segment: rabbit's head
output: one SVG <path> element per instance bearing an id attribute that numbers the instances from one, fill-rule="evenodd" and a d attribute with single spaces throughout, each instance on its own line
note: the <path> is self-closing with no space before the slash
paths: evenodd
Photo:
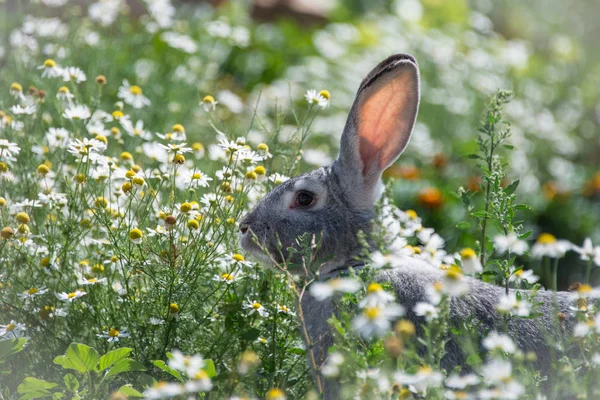
<path id="1" fill-rule="evenodd" d="M 263 259 L 271 258 L 277 262 L 285 261 L 298 266 L 301 260 L 298 252 L 288 252 L 286 248 L 299 246 L 296 239 L 306 233 L 315 234 L 320 241 L 320 247 L 316 254 L 316 262 L 322 263 L 321 274 L 326 275 L 351 265 L 353 259 L 361 249 L 358 237 L 358 231 L 370 232 L 373 207 L 381 192 L 381 175 L 400 155 L 408 143 L 417 115 L 419 100 L 419 74 L 416 60 L 409 55 L 399 54 L 388 58 L 375 67 L 362 82 L 350 112 L 342 135 L 339 155 L 333 164 L 286 181 L 268 193 L 240 222 L 241 244 L 246 250 Z M 269 252 L 270 257 L 266 257 L 261 247 Z"/>

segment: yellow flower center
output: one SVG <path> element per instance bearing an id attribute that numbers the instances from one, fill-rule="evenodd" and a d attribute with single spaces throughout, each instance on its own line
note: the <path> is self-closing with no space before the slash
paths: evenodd
<path id="1" fill-rule="evenodd" d="M 406 212 L 405 212 L 410 219 L 415 220 L 418 216 L 415 210 L 409 209 L 410 210 L 406 210 Z"/>
<path id="2" fill-rule="evenodd" d="M 237 253 L 232 256 L 232 257 L 235 261 L 239 262 L 243 262 L 245 260 L 243 256 L 241 254 Z"/>
<path id="3" fill-rule="evenodd" d="M 51 59 L 46 59 L 48 60 L 45 60 L 43 65 L 44 65 L 45 68 L 52 68 L 56 67 L 56 65 L 55 61 Z"/>
<path id="4" fill-rule="evenodd" d="M 28 214 L 24 212 L 19 212 L 15 217 L 16 221 L 22 224 L 27 224 L 30 222 L 30 218 Z"/>
<path id="5" fill-rule="evenodd" d="M 130 239 L 133 240 L 141 239 L 143 237 L 143 233 L 140 229 L 136 228 L 135 228 L 130 231 L 129 236 Z"/>
<path id="6" fill-rule="evenodd" d="M 37 293 L 38 293 L 38 289 L 34 287 L 33 287 L 29 289 L 28 292 L 29 295 L 33 295 Z"/>
<path id="7" fill-rule="evenodd" d="M 419 368 L 419 373 L 423 373 L 427 374 L 432 372 L 432 368 L 428 366 L 423 366 Z"/>
<path id="8" fill-rule="evenodd" d="M 204 97 L 202 101 L 203 103 L 207 103 L 211 104 L 215 102 L 214 96 L 208 95 Z"/>
<path id="9" fill-rule="evenodd" d="M 258 150 L 261 151 L 268 152 L 269 150 L 269 148 L 267 144 L 265 143 L 260 143 L 257 147 Z"/>
<path id="10" fill-rule="evenodd" d="M 201 151 L 205 148 L 204 147 L 201 143 L 197 142 L 196 142 L 192 144 L 192 150 L 196 152 Z"/>
<path id="11" fill-rule="evenodd" d="M 370 283 L 367 288 L 367 293 L 370 294 L 379 292 L 383 291 L 383 289 L 381 285 L 377 283 Z"/>
<path id="12" fill-rule="evenodd" d="M 169 305 L 169 309 L 171 313 L 175 313 L 179 312 L 179 307 L 177 303 L 172 303 Z"/>
<path id="13" fill-rule="evenodd" d="M 453 280 L 457 281 L 461 279 L 462 274 L 459 268 L 458 267 L 453 265 L 447 270 L 445 275 L 447 279 Z"/>
<path id="14" fill-rule="evenodd" d="M 255 303 L 252 303 L 252 308 L 256 310 L 260 309 L 262 306 L 262 304 L 257 302 L 253 302 Z"/>
<path id="15" fill-rule="evenodd" d="M 193 377 L 193 379 L 197 380 L 201 380 L 208 379 L 208 374 L 203 370 L 199 370 Z"/>
<path id="16" fill-rule="evenodd" d="M 577 290 L 578 293 L 583 294 L 590 293 L 592 290 L 592 286 L 587 284 L 581 284 Z"/>
<path id="17" fill-rule="evenodd" d="M 551 234 L 547 233 L 543 233 L 538 237 L 537 242 L 541 244 L 552 244 L 557 242 L 557 240 L 555 236 Z"/>
<path id="18" fill-rule="evenodd" d="M 381 310 L 377 307 L 366 307 L 364 310 L 364 314 L 369 320 L 373 320 L 377 318 L 381 313 Z"/>
<path id="19" fill-rule="evenodd" d="M 59 93 L 64 94 L 68 94 L 70 92 L 68 88 L 69 87 L 63 86 L 61 86 L 58 90 Z"/>
<path id="20" fill-rule="evenodd" d="M 132 85 L 129 90 L 132 94 L 137 96 L 142 94 L 142 90 L 140 86 L 134 85 Z"/>
<path id="21" fill-rule="evenodd" d="M 184 133 L 185 131 L 184 126 L 180 124 L 176 124 L 172 126 L 172 130 L 173 132 Z"/>
<path id="22" fill-rule="evenodd" d="M 113 328 L 111 328 L 108 332 L 108 336 L 111 337 L 118 337 L 119 335 L 119 331 Z"/>
<path id="23" fill-rule="evenodd" d="M 275 400 L 286 397 L 285 396 L 285 393 L 280 389 L 276 388 L 273 388 L 268 391 L 266 396 L 266 400 Z"/>
<path id="24" fill-rule="evenodd" d="M 521 269 L 515 272 L 516 277 L 517 276 L 521 276 L 523 273 L 523 269 Z"/>
<path id="25" fill-rule="evenodd" d="M 197 172 L 193 174 L 192 178 L 193 180 L 197 180 L 201 179 L 203 175 L 201 173 Z"/>
<path id="26" fill-rule="evenodd" d="M 114 112 L 113 110 L 112 116 L 113 118 L 118 120 L 124 116 L 123 112 L 119 110 L 115 110 Z"/>
<path id="27" fill-rule="evenodd" d="M 76 293 L 74 292 L 69 293 L 67 296 L 70 300 L 71 299 L 76 297 Z"/>
<path id="28" fill-rule="evenodd" d="M 232 274 L 228 273 L 225 273 L 221 275 L 221 277 L 223 280 L 232 281 L 234 278 Z"/>
<path id="29" fill-rule="evenodd" d="M 185 202 L 180 205 L 180 210 L 182 213 L 186 213 L 191 211 L 192 209 L 192 205 L 189 203 Z"/>
<path id="30" fill-rule="evenodd" d="M 11 84 L 10 89 L 12 91 L 18 92 L 22 92 L 22 87 L 19 83 L 15 82 Z"/>
<path id="31" fill-rule="evenodd" d="M 465 248 L 460 251 L 461 258 L 466 259 L 476 258 L 476 254 L 474 250 L 471 248 Z"/>
<path id="32" fill-rule="evenodd" d="M 16 324 L 10 323 L 6 326 L 6 330 L 8 331 L 12 331 L 16 328 Z"/>
<path id="33" fill-rule="evenodd" d="M 266 171 L 265 167 L 261 166 L 257 166 L 254 170 L 254 172 L 258 175 L 263 175 L 263 177 L 266 173 Z"/>
<path id="34" fill-rule="evenodd" d="M 257 175 L 256 172 L 252 171 L 248 171 L 245 176 L 247 180 L 248 179 L 253 180 L 257 179 Z"/>
<path id="35" fill-rule="evenodd" d="M 97 278 L 91 278 L 87 280 L 89 281 L 87 282 L 92 283 L 96 283 L 98 282 Z"/>
<path id="36" fill-rule="evenodd" d="M 120 158 L 124 160 L 133 160 L 133 157 L 131 153 L 127 152 L 123 152 L 120 154 Z"/>

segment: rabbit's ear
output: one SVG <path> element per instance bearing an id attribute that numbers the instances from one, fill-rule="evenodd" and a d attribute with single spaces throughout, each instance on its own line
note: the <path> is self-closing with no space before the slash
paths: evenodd
<path id="1" fill-rule="evenodd" d="M 419 102 L 419 70 L 415 59 L 409 55 L 399 54 L 390 57 L 382 62 L 368 74 L 361 84 L 351 110 L 342 136 L 339 156 L 334 165 L 346 188 L 356 195 L 356 189 L 361 191 L 356 198 L 360 207 L 371 207 L 378 196 L 378 188 L 382 172 L 396 160 L 408 143 L 416 118 Z"/>

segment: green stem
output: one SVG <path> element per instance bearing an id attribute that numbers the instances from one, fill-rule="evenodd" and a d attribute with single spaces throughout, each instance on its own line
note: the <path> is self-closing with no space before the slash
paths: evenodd
<path id="1" fill-rule="evenodd" d="M 586 271 L 585 284 L 589 284 L 590 282 L 592 266 L 592 259 L 590 259 L 587 264 Z"/>
<path id="2" fill-rule="evenodd" d="M 556 292 L 557 290 L 557 285 L 558 265 L 558 258 L 554 258 L 552 262 L 552 290 Z"/>

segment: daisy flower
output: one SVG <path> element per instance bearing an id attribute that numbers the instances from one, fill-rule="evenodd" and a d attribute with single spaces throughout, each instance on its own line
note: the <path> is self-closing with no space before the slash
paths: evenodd
<path id="1" fill-rule="evenodd" d="M 213 280 L 216 281 L 220 282 L 224 282 L 229 285 L 236 281 L 236 280 L 240 278 L 240 275 L 234 272 L 230 273 L 226 272 L 221 274 L 220 275 L 216 274 L 213 276 Z"/>
<path id="2" fill-rule="evenodd" d="M 429 303 L 425 302 L 417 302 L 414 308 L 414 313 L 418 316 L 424 317 L 427 322 L 430 322 L 438 318 L 439 314 L 439 309 L 435 306 Z"/>
<path id="3" fill-rule="evenodd" d="M 57 293 L 56 296 L 59 300 L 70 303 L 79 298 L 87 294 L 86 292 L 80 290 L 76 290 L 76 291 L 69 293 L 64 292 L 60 293 Z"/>
<path id="4" fill-rule="evenodd" d="M 207 112 L 213 111 L 215 110 L 218 103 L 213 96 L 210 95 L 206 95 L 202 100 L 200 104 L 204 109 Z"/>
<path id="5" fill-rule="evenodd" d="M 78 83 L 79 83 L 83 82 L 87 80 L 87 78 L 84 72 L 80 68 L 76 67 L 66 67 L 62 72 L 63 81 L 67 82 L 72 81 Z"/>
<path id="6" fill-rule="evenodd" d="M 334 278 L 324 282 L 314 282 L 310 285 L 309 290 L 310 294 L 318 301 L 322 301 L 332 296 L 335 292 L 348 293 L 353 293 L 360 289 L 361 285 L 359 282 L 354 279 L 348 278 Z"/>
<path id="7" fill-rule="evenodd" d="M 211 184 L 208 183 L 213 180 L 212 178 L 198 170 L 193 170 L 195 171 L 190 171 L 189 182 L 190 186 L 194 188 L 201 187 L 207 187 Z"/>
<path id="8" fill-rule="evenodd" d="M 106 338 L 109 343 L 112 342 L 118 342 L 121 338 L 125 338 L 130 337 L 130 334 L 125 330 L 120 331 L 114 328 L 110 328 L 109 330 L 97 335 L 100 338 Z"/>
<path id="9" fill-rule="evenodd" d="M 42 78 L 52 78 L 61 77 L 63 73 L 63 70 L 57 65 L 55 61 L 51 59 L 46 59 L 42 65 L 37 67 L 37 69 L 39 69 L 43 70 L 42 73 Z"/>
<path id="10" fill-rule="evenodd" d="M 391 321 L 404 314 L 404 308 L 397 304 L 389 304 L 383 307 L 379 306 L 368 306 L 364 307 L 359 315 L 355 317 L 352 323 L 353 328 L 363 337 L 367 339 L 374 336 L 378 337 L 389 331 L 391 328 Z"/>
<path id="11" fill-rule="evenodd" d="M 106 283 L 107 279 L 108 278 L 99 278 L 101 279 L 95 278 L 90 278 L 80 277 L 78 280 L 78 284 L 85 286 L 87 286 Z"/>
<path id="12" fill-rule="evenodd" d="M 48 289 L 45 287 L 35 288 L 37 287 L 33 287 L 28 290 L 23 292 L 18 296 L 24 299 L 31 299 L 37 296 L 44 294 L 48 292 Z"/>
<path id="13" fill-rule="evenodd" d="M 173 350 L 171 356 L 168 361 L 168 365 L 172 368 L 182 372 L 185 372 L 190 378 L 197 374 L 204 366 L 205 364 L 203 357 L 199 355 L 188 356 L 183 354 L 180 350 Z"/>
<path id="14" fill-rule="evenodd" d="M 555 236 L 551 234 L 547 233 L 542 233 L 538 238 L 536 242 L 532 247 L 532 251 L 531 252 L 533 257 L 538 259 L 546 256 L 550 258 L 562 258 L 568 250 L 572 249 L 572 244 L 565 240 L 557 240 Z"/>
<path id="15" fill-rule="evenodd" d="M 26 106 L 19 105 L 15 105 L 10 108 L 10 109 L 13 114 L 18 115 L 30 115 L 34 114 L 37 110 L 37 107 L 34 105 L 24 105 Z"/>
<path id="16" fill-rule="evenodd" d="M 383 306 L 394 301 L 395 297 L 390 293 L 385 291 L 382 286 L 378 283 L 370 283 L 367 288 L 367 292 L 366 296 L 358 306 L 362 308 L 367 305 L 372 306 L 378 305 Z"/>
<path id="17" fill-rule="evenodd" d="M 135 108 L 142 108 L 151 104 L 149 99 L 143 95 L 141 87 L 136 85 L 130 85 L 128 81 L 124 79 L 123 86 L 119 87 L 117 96 L 123 100 L 127 104 L 131 105 Z"/>
<path id="18" fill-rule="evenodd" d="M 464 248 L 466 249 L 461 250 L 460 254 L 461 258 L 461 264 L 462 268 L 465 273 L 470 274 L 479 273 L 483 271 L 482 265 L 477 255 L 473 249 L 469 248 Z"/>
<path id="19" fill-rule="evenodd" d="M 269 316 L 269 312 L 266 310 L 262 304 L 256 301 L 252 301 L 248 300 L 248 301 L 243 307 L 250 310 L 249 315 L 256 313 L 265 318 Z"/>
<path id="20" fill-rule="evenodd" d="M 25 324 L 21 323 L 11 320 L 9 324 L 5 325 L 0 325 L 0 337 L 7 339 L 14 339 L 22 337 L 24 332 L 26 328 Z"/>
<path id="21" fill-rule="evenodd" d="M 495 332 L 491 332 L 482 342 L 483 346 L 488 350 L 500 350 L 505 353 L 511 354 L 515 352 L 517 348 L 514 342 L 508 335 L 500 333 Z"/>
<path id="22" fill-rule="evenodd" d="M 20 148 L 16 143 L 9 142 L 8 140 L 4 139 L 0 139 L 0 156 L 7 157 L 16 157 L 19 153 L 21 149 Z"/>
<path id="23" fill-rule="evenodd" d="M 315 104 L 323 108 L 328 107 L 329 103 L 330 95 L 328 91 L 324 90 L 318 92 L 313 89 L 311 89 L 306 92 L 305 97 L 306 101 L 311 105 Z"/>
<path id="24" fill-rule="evenodd" d="M 85 105 L 70 105 L 64 112 L 62 115 L 65 118 L 69 120 L 82 120 L 90 118 L 91 114 L 90 109 Z"/>
<path id="25" fill-rule="evenodd" d="M 493 238 L 493 243 L 499 254 L 503 254 L 509 252 L 518 255 L 523 255 L 528 249 L 527 242 L 519 239 L 517 235 L 513 231 L 507 235 L 498 235 Z"/>
<path id="26" fill-rule="evenodd" d="M 514 282 L 518 284 L 524 281 L 530 284 L 536 283 L 540 278 L 534 274 L 533 270 L 525 270 L 522 268 L 515 271 L 516 268 L 513 266 L 510 270 L 510 274 L 509 281 Z"/>
<path id="27" fill-rule="evenodd" d="M 600 267 L 600 246 L 596 246 L 594 247 L 592 243 L 590 238 L 585 238 L 584 242 L 582 247 L 573 246 L 573 250 L 579 254 L 581 260 L 586 261 L 593 260 L 594 264 Z"/>
<path id="28" fill-rule="evenodd" d="M 503 295 L 496 306 L 497 310 L 502 313 L 506 313 L 523 317 L 529 316 L 531 309 L 531 304 L 527 301 L 523 299 L 519 300 L 514 292 L 511 292 L 507 295 Z"/>

